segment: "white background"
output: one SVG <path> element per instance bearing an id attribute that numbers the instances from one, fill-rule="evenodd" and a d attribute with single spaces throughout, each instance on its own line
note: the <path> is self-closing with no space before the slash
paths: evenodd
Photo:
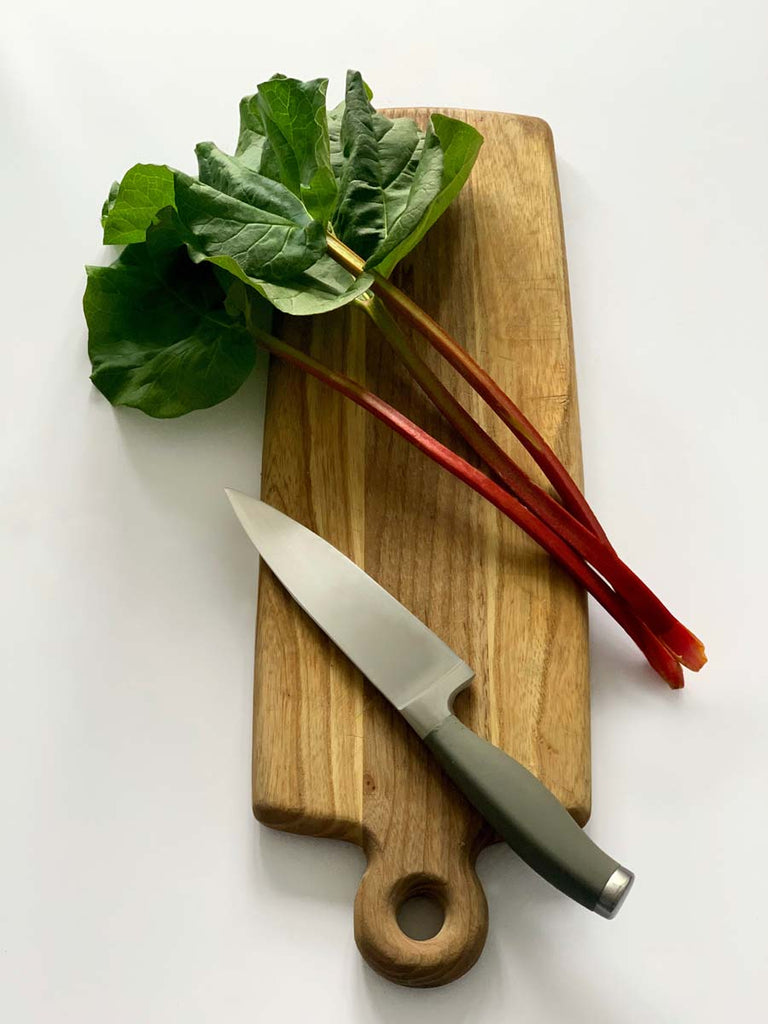
<path id="1" fill-rule="evenodd" d="M 766 17 L 763 0 L 451 3 L 423 10 L 415 2 L 310 4 L 44 3 L 27 0 L 2 19 L 3 326 L 0 383 L 0 646 L 0 1016 L 11 1024 L 301 1021 L 643 1024 L 762 1019 L 764 998 L 768 774 L 766 648 L 766 284 L 767 254 Z M 249 806 L 251 677 L 256 558 L 224 500 L 224 485 L 257 491 L 262 390 L 258 376 L 223 407 L 166 424 L 112 408 L 89 385 L 81 302 L 84 263 L 104 261 L 97 214 L 109 183 L 139 159 L 193 168 L 192 145 L 203 137 L 233 143 L 238 98 L 277 70 L 302 77 L 330 74 L 335 102 L 347 65 L 361 68 L 381 105 L 453 105 L 537 114 L 552 123 L 558 151 L 570 269 L 588 490 L 621 553 L 707 642 L 711 664 L 680 693 L 671 693 L 644 668 L 633 648 L 599 609 L 592 608 L 594 806 L 590 834 L 638 873 L 636 888 L 617 920 L 607 923 L 554 893 L 502 846 L 483 853 L 478 865 L 490 902 L 491 928 L 484 956 L 465 979 L 438 991 L 408 991 L 381 980 L 363 964 L 353 943 L 352 905 L 364 858 L 352 846 L 275 834 L 253 821 Z"/>

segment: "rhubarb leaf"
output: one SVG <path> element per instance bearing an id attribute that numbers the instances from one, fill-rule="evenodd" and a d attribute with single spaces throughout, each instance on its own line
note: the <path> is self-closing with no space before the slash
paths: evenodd
<path id="1" fill-rule="evenodd" d="M 93 370 L 91 380 L 112 404 L 135 407 L 152 416 L 162 418 L 174 417 L 219 403 L 234 394 L 253 369 L 255 354 L 253 340 L 244 326 L 224 309 L 226 282 L 219 279 L 220 272 L 207 263 L 194 264 L 172 229 L 164 226 L 151 229 L 146 242 L 129 245 L 110 267 L 86 267 L 88 277 L 83 306 L 89 330 L 89 352 Z M 271 317 L 266 303 L 261 303 L 264 330 L 269 329 Z"/>
<path id="2" fill-rule="evenodd" d="M 239 107 L 240 125 L 238 140 L 235 156 L 253 170 L 262 174 L 262 158 L 267 139 L 266 132 L 258 102 L 258 96 L 255 94 L 241 99 Z"/>
<path id="3" fill-rule="evenodd" d="M 350 71 L 347 75 L 345 102 L 332 112 L 329 119 L 335 170 L 340 180 L 339 198 L 333 219 L 334 230 L 340 239 L 362 258 L 367 259 L 383 242 L 405 207 L 412 180 L 418 166 L 424 136 L 412 120 L 405 118 L 391 120 L 376 112 L 370 102 L 370 92 L 358 72 Z"/>
<path id="4" fill-rule="evenodd" d="M 312 218 L 327 226 L 336 201 L 337 186 L 331 163 L 329 136 L 325 102 L 327 78 L 304 82 L 278 75 L 258 86 L 255 96 L 244 99 L 241 104 L 241 129 L 237 154 L 245 155 L 248 166 L 280 182 L 300 199 Z"/>
<path id="5" fill-rule="evenodd" d="M 95 385 L 115 404 L 133 405 L 154 416 L 174 416 L 221 401 L 236 390 L 251 368 L 254 354 L 240 315 L 245 310 L 279 310 L 295 315 L 322 313 L 349 303 L 373 285 L 372 268 L 385 276 L 418 242 L 459 191 L 470 171 L 483 139 L 470 125 L 434 114 L 425 134 L 408 118 L 389 119 L 373 109 L 370 90 L 357 71 L 348 73 L 344 103 L 326 113 L 326 79 L 302 82 L 278 74 L 240 104 L 240 133 L 234 158 L 208 142 L 197 145 L 198 178 L 163 165 L 137 164 L 112 188 L 101 212 L 105 243 L 128 246 L 112 267 L 90 268 L 84 301 Z M 327 254 L 326 231 L 332 231 L 366 261 L 366 272 L 355 278 Z M 250 300 L 241 311 L 235 301 L 234 281 L 247 288 Z"/>
<path id="6" fill-rule="evenodd" d="M 378 141 L 387 234 L 392 229 L 407 204 L 412 182 L 421 158 L 424 142 L 424 133 L 420 132 L 415 122 L 407 118 L 389 119 L 378 113 L 373 118 L 379 137 Z"/>
<path id="7" fill-rule="evenodd" d="M 425 134 L 409 118 L 388 119 L 371 106 L 372 92 L 357 71 L 348 71 L 344 103 L 325 113 L 326 79 L 303 83 L 279 75 L 260 85 L 257 93 L 241 101 L 239 138 L 234 161 L 243 169 L 278 181 L 306 204 L 315 196 L 314 216 L 326 218 L 328 211 L 325 201 L 335 196 L 329 229 L 373 268 L 387 276 L 399 260 L 417 244 L 462 187 L 470 171 L 482 141 L 479 132 L 464 123 L 442 115 L 434 115 Z M 248 283 L 285 312 L 304 315 L 324 312 L 353 300 L 370 286 L 372 278 L 357 279 L 335 267 L 329 257 L 322 255 L 312 266 L 278 280 L 266 275 L 250 274 Z M 327 181 L 320 170 L 330 171 L 335 180 L 333 189 L 306 183 Z"/>
<path id="8" fill-rule="evenodd" d="M 370 288 L 373 282 L 373 276 L 366 272 L 356 278 L 326 254 L 300 275 L 284 282 L 248 281 L 251 285 L 280 311 L 293 315 L 313 315 L 331 311 L 347 304 Z"/>
<path id="9" fill-rule="evenodd" d="M 325 254 L 297 273 L 283 279 L 276 279 L 274 275 L 250 274 L 244 277 L 229 266 L 228 269 L 257 291 L 283 312 L 295 315 L 307 315 L 329 311 L 347 303 L 370 287 L 373 278 L 368 274 L 356 279 Z M 239 196 L 255 201 L 249 191 L 249 181 L 256 180 L 262 182 L 266 179 L 252 171 L 241 157 L 229 157 L 208 142 L 197 147 L 200 181 L 228 195 Z"/>
<path id="10" fill-rule="evenodd" d="M 158 213 L 165 208 L 175 206 L 175 196 L 173 172 L 165 166 L 137 164 L 126 172 L 122 182 L 113 184 L 102 211 L 103 238 L 104 244 L 113 245 L 129 244 L 145 241 L 147 229 L 156 221 Z"/>
<path id="11" fill-rule="evenodd" d="M 333 216 L 333 228 L 338 237 L 364 259 L 368 258 L 385 236 L 387 229 L 378 138 L 374 130 L 373 117 L 374 112 L 365 91 L 359 72 L 348 72 L 345 102 L 339 133 L 339 143 L 342 156 L 338 203 Z"/>
<path id="12" fill-rule="evenodd" d="M 142 241 L 164 211 L 172 211 L 171 222 L 195 261 L 209 260 L 245 280 L 255 277 L 276 281 L 294 276 L 312 265 L 325 251 L 325 237 L 322 225 L 311 218 L 302 204 L 291 192 L 279 183 L 260 175 L 221 153 L 210 143 L 202 143 L 197 148 L 202 178 L 207 178 L 209 184 L 163 165 L 136 165 L 126 173 L 113 200 L 108 202 L 104 225 L 104 244 L 127 244 Z"/>
<path id="13" fill-rule="evenodd" d="M 329 144 L 331 164 L 335 176 L 339 181 L 343 175 L 344 157 L 341 140 L 341 129 L 346 103 L 343 101 L 327 113 L 327 118 L 329 137 Z"/>
<path id="14" fill-rule="evenodd" d="M 403 186 L 410 175 L 410 163 L 398 180 L 397 203 L 402 205 L 385 238 L 369 258 L 366 265 L 387 277 L 400 260 L 415 247 L 460 191 L 467 179 L 477 157 L 482 141 L 481 133 L 465 122 L 439 114 L 432 114 L 422 149 L 405 196 Z"/>
<path id="15" fill-rule="evenodd" d="M 472 127 L 461 121 L 438 114 L 432 116 L 426 133 L 420 132 L 414 122 L 406 118 L 391 120 L 376 112 L 370 102 L 371 94 L 358 72 L 350 71 L 347 76 L 345 102 L 328 115 L 332 165 L 339 181 L 339 198 L 333 216 L 333 230 L 345 244 L 385 276 L 422 238 L 458 193 L 469 175 L 482 142 L 482 136 Z"/>

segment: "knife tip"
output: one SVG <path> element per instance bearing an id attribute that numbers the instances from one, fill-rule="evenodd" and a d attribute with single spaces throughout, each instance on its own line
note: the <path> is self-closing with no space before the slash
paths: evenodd
<path id="1" fill-rule="evenodd" d="M 236 514 L 241 518 L 248 510 L 252 510 L 262 505 L 262 502 L 258 499 L 237 489 L 225 487 L 224 490 L 227 497 Z"/>
<path id="2" fill-rule="evenodd" d="M 230 504 L 239 517 L 246 501 L 247 501 L 249 496 L 238 490 L 229 487 L 225 487 L 224 490 Z"/>

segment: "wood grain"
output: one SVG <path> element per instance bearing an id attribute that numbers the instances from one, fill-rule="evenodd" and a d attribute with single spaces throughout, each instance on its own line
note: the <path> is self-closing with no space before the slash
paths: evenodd
<path id="1" fill-rule="evenodd" d="M 362 411 L 316 382 L 274 360 L 270 369 L 261 496 L 337 545 L 434 630 L 477 672 L 475 683 L 457 700 L 457 712 L 466 723 L 534 771 L 583 825 L 590 810 L 588 646 L 585 598 L 538 547 L 494 509 Z M 436 766 L 413 733 L 287 596 L 266 567 L 261 570 L 255 668 L 253 789 L 255 816 L 267 825 L 293 832 L 342 838 L 362 845 L 369 861 L 355 904 L 355 938 L 364 957 L 378 972 L 404 985 L 440 985 L 469 970 L 482 950 L 489 922 L 486 901 L 473 867 L 478 852 L 496 838 Z M 579 480 L 581 460 L 566 266 L 553 144 L 549 127 L 538 119 L 494 113 L 448 110 L 478 126 L 486 141 L 467 187 L 413 255 L 397 269 L 396 281 L 457 338 L 520 404 Z M 314 320 L 285 319 L 282 336 L 357 378 L 464 455 L 464 445 L 440 420 L 360 312 L 350 309 Z M 522 448 L 462 381 L 415 337 L 416 347 L 490 434 L 541 480 Z M 416 893 L 430 893 L 444 906 L 445 922 L 437 936 L 427 941 L 410 940 L 399 928 L 395 914 L 402 900 Z M 424 123 L 428 110 L 397 110 Z"/>

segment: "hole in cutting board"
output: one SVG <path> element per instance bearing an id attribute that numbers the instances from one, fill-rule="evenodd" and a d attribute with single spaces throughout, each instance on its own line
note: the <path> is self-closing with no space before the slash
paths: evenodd
<path id="1" fill-rule="evenodd" d="M 442 928 L 445 917 L 443 906 L 436 897 L 421 895 L 415 895 L 403 901 L 397 912 L 397 921 L 400 928 L 403 933 L 414 940 L 425 941 L 435 937 Z"/>

